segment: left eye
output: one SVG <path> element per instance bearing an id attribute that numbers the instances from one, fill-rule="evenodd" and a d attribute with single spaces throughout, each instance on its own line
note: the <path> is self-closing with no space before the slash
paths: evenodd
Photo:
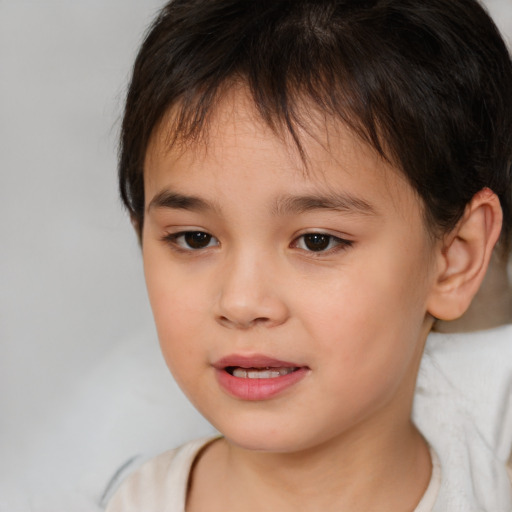
<path id="1" fill-rule="evenodd" d="M 294 244 L 295 247 L 308 251 L 317 252 L 324 252 L 339 246 L 347 246 L 352 244 L 350 242 L 331 235 L 320 233 L 311 233 L 300 236 Z"/>
<path id="2" fill-rule="evenodd" d="M 190 250 L 197 250 L 215 246 L 218 245 L 218 240 L 209 233 L 200 231 L 188 231 L 179 233 L 167 235 L 165 239 L 183 249 Z"/>

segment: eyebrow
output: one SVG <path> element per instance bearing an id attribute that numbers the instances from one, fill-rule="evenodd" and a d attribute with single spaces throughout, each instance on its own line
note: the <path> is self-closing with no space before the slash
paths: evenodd
<path id="1" fill-rule="evenodd" d="M 148 212 L 152 209 L 159 208 L 182 209 L 182 210 L 197 211 L 218 210 L 217 206 L 199 197 L 186 195 L 167 190 L 163 190 L 155 195 L 147 207 Z"/>
<path id="2" fill-rule="evenodd" d="M 299 214 L 315 210 L 332 210 L 344 213 L 352 214 L 377 215 L 376 209 L 369 203 L 362 199 L 346 193 L 333 193 L 325 195 L 283 195 L 278 197 L 270 210 L 273 215 L 280 216 L 292 214 Z M 220 207 L 215 204 L 196 196 L 185 195 L 168 190 L 163 190 L 154 196 L 147 208 L 148 213 L 151 209 L 160 208 L 179 209 L 199 212 L 208 211 L 220 211 Z"/>
<path id="3" fill-rule="evenodd" d="M 279 197 L 276 201 L 272 209 L 272 213 L 276 215 L 297 214 L 303 213 L 314 210 L 332 210 L 352 214 L 377 215 L 377 211 L 371 204 L 364 200 L 350 194 L 342 193 L 334 193 L 325 195 L 311 195 L 301 196 L 287 195 Z"/>

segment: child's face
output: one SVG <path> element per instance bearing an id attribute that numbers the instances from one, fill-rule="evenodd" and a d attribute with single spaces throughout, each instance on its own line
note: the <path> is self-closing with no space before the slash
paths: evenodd
<path id="1" fill-rule="evenodd" d="M 155 136 L 148 150 L 145 169 L 146 213 L 143 235 L 143 256 L 149 295 L 165 359 L 180 386 L 203 415 L 231 441 L 249 449 L 292 452 L 339 439 L 350 431 L 373 435 L 408 422 L 414 384 L 423 344 L 431 324 L 426 311 L 435 276 L 432 254 L 435 248 L 424 228 L 420 201 L 402 176 L 342 126 L 331 127 L 328 151 L 306 135 L 303 140 L 310 161 L 306 172 L 292 144 L 282 143 L 259 119 L 241 92 L 225 99 L 212 119 L 206 151 L 202 145 L 168 151 L 165 145 L 165 130 Z M 328 139 L 318 131 L 323 143 Z"/>

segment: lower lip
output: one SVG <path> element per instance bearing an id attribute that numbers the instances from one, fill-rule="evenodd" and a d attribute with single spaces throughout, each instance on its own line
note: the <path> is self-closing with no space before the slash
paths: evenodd
<path id="1" fill-rule="evenodd" d="M 279 377 L 264 379 L 255 379 L 235 377 L 223 369 L 217 369 L 216 372 L 217 379 L 221 387 L 229 394 L 240 399 L 253 401 L 270 399 L 280 394 L 304 378 L 308 372 L 308 368 L 299 368 L 293 372 Z"/>

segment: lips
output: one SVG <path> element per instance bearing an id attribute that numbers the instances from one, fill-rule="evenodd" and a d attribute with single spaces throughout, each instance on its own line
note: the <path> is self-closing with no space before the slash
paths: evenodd
<path id="1" fill-rule="evenodd" d="M 272 398 L 280 394 L 298 382 L 309 373 L 309 368 L 293 362 L 279 360 L 262 355 L 246 356 L 232 355 L 223 358 L 213 364 L 216 371 L 216 377 L 222 389 L 230 395 L 243 400 L 264 400 Z"/>

